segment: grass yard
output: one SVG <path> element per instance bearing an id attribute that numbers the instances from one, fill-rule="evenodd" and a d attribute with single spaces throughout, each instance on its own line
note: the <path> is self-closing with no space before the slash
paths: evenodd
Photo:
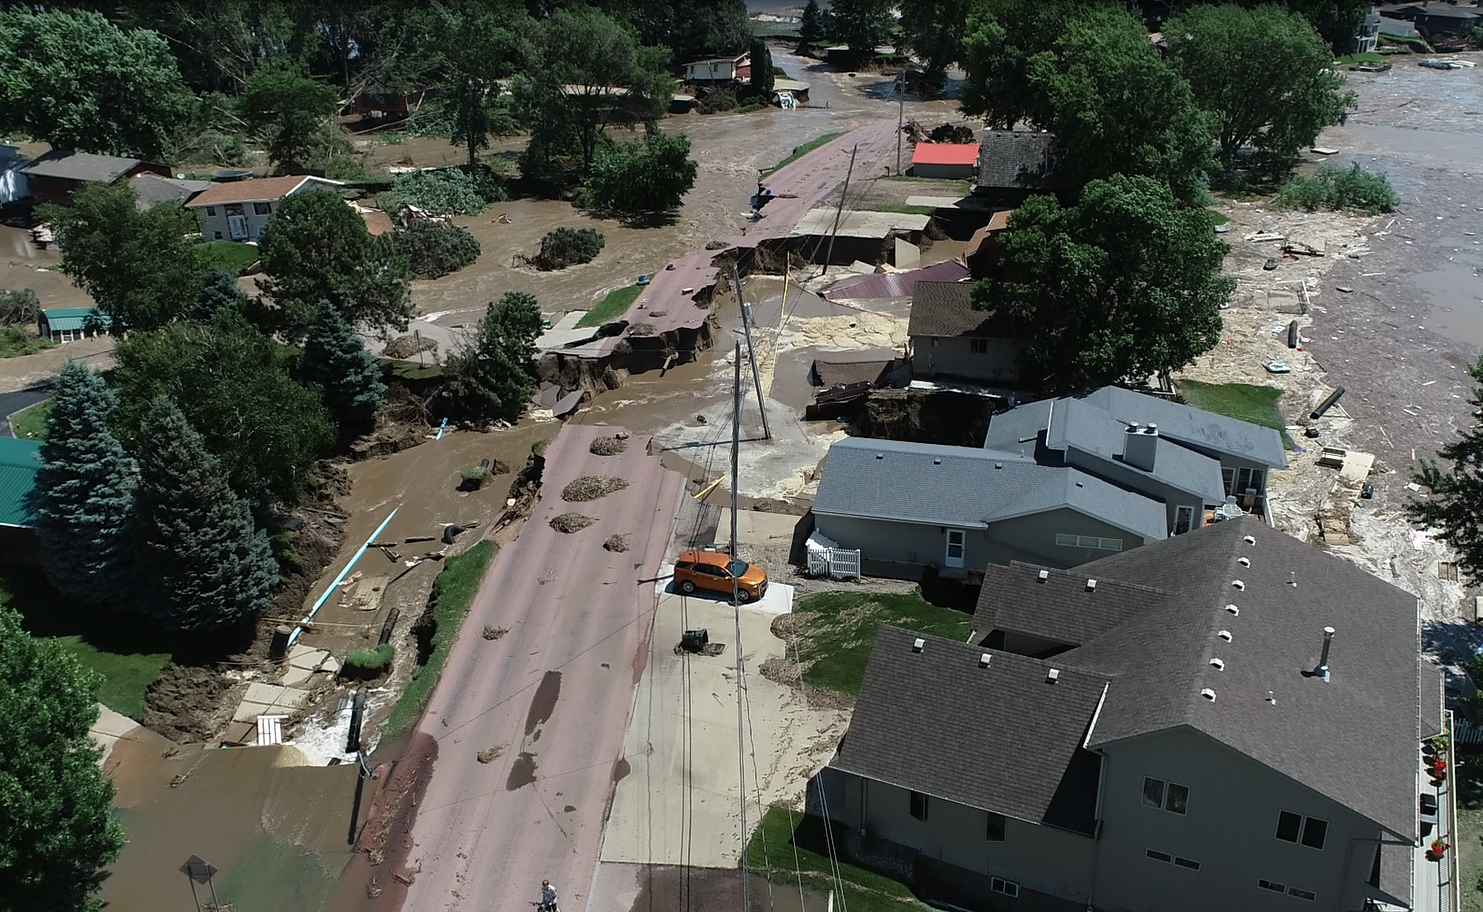
<path id="1" fill-rule="evenodd" d="M 770 174 L 793 162 L 841 135 L 838 131 L 824 134 L 808 142 L 794 148 L 789 156 L 783 159 L 765 173 Z"/>
<path id="2" fill-rule="evenodd" d="M 213 241 L 203 243 L 200 248 L 203 257 L 209 266 L 218 266 L 235 275 L 241 275 L 243 271 L 259 259 L 259 251 L 255 245 L 231 241 Z"/>
<path id="3" fill-rule="evenodd" d="M 47 424 L 53 405 L 52 400 L 47 399 L 14 414 L 11 418 L 13 433 L 16 438 L 26 438 L 38 440 L 45 440 Z"/>
<path id="4" fill-rule="evenodd" d="M 435 361 L 433 353 L 426 353 L 426 358 L 429 363 L 425 365 L 412 361 L 385 359 L 381 362 L 384 368 L 392 378 L 407 380 L 422 380 L 442 376 L 442 366 Z"/>
<path id="5" fill-rule="evenodd" d="M 1285 431 L 1285 422 L 1276 404 L 1284 392 L 1279 388 L 1265 385 L 1240 383 L 1214 384 L 1187 380 L 1176 383 L 1178 390 L 1186 404 L 1210 412 L 1278 430 L 1286 447 L 1291 450 L 1295 444 Z"/>
<path id="6" fill-rule="evenodd" d="M 1336 63 L 1345 66 L 1363 62 L 1385 62 L 1391 55 L 1387 55 L 1376 52 L 1366 52 L 1346 55 L 1337 58 Z"/>
<path id="7" fill-rule="evenodd" d="M 1458 745 L 1457 749 L 1457 763 L 1453 773 L 1457 797 L 1458 832 L 1454 836 L 1455 850 L 1459 852 L 1460 882 L 1458 886 L 1459 906 L 1465 912 L 1483 912 L 1483 747 Z"/>
<path id="8" fill-rule="evenodd" d="M 46 582 L 38 567 L 7 566 L 0 573 L 0 602 L 22 614 L 24 628 L 35 636 L 49 638 L 77 657 L 81 664 L 103 676 L 96 698 L 107 707 L 139 721 L 144 715 L 144 694 L 171 658 L 168 646 L 126 614 L 86 608 L 70 603 Z"/>
<path id="9" fill-rule="evenodd" d="M 884 204 L 870 203 L 862 207 L 862 211 L 870 211 L 922 215 L 932 215 L 935 211 L 934 207 L 903 204 Z"/>
<path id="10" fill-rule="evenodd" d="M 54 348 L 56 344 L 52 339 L 38 337 L 29 326 L 6 325 L 0 327 L 0 358 L 7 358 L 28 355 Z"/>
<path id="11" fill-rule="evenodd" d="M 794 843 L 796 825 L 799 841 L 809 845 L 822 845 L 823 824 L 819 821 L 774 805 L 768 808 L 747 846 L 747 860 L 752 872 L 774 883 L 796 886 L 801 879 L 804 888 L 825 894 L 835 887 L 830 858 Z M 838 866 L 840 878 L 844 885 L 844 898 L 836 897 L 836 906 L 857 912 L 925 912 L 930 908 L 916 899 L 905 885 L 882 875 L 842 863 Z"/>
<path id="12" fill-rule="evenodd" d="M 802 627 L 797 636 L 797 658 L 806 668 L 802 679 L 811 685 L 851 695 L 858 694 L 878 624 L 887 624 L 962 642 L 971 634 L 971 615 L 933 605 L 916 592 L 907 594 L 839 591 L 804 596 L 795 603 L 794 613 Z"/>
<path id="13" fill-rule="evenodd" d="M 493 542 L 485 540 L 478 543 L 463 553 L 448 559 L 435 581 L 431 596 L 436 627 L 426 662 L 415 667 L 411 679 L 393 708 L 386 724 L 385 734 L 389 736 L 407 729 L 418 719 L 438 679 L 452 645 L 455 641 L 485 572 L 497 549 Z"/>
<path id="14" fill-rule="evenodd" d="M 577 327 L 596 327 L 621 317 L 644 290 L 644 286 L 632 285 L 611 291 L 577 323 Z"/>

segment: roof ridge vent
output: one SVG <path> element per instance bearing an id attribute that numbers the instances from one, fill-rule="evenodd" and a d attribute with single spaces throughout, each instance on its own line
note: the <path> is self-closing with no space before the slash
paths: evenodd
<path id="1" fill-rule="evenodd" d="M 1239 579 L 1232 580 L 1232 586 L 1238 590 L 1244 591 L 1245 587 L 1245 582 Z"/>
<path id="2" fill-rule="evenodd" d="M 1086 582 L 1086 591 L 1095 591 L 1097 584 L 1097 580 L 1094 578 L 1088 578 Z"/>
<path id="3" fill-rule="evenodd" d="M 1058 668 L 1050 668 L 1047 672 L 1047 682 L 1053 684 L 1059 679 L 1060 671 Z"/>
<path id="4" fill-rule="evenodd" d="M 1240 608 L 1234 604 L 1226 604 L 1225 609 L 1233 616 L 1239 616 Z"/>
<path id="5" fill-rule="evenodd" d="M 983 652 L 980 656 L 978 664 L 980 668 L 986 668 L 990 667 L 992 655 L 988 652 Z"/>
<path id="6" fill-rule="evenodd" d="M 922 653 L 926 642 L 922 637 L 918 637 L 913 640 L 912 651 L 915 653 Z"/>
<path id="7" fill-rule="evenodd" d="M 1210 658 L 1209 664 L 1217 670 L 1224 670 L 1225 664 L 1224 660 L 1217 657 Z"/>
<path id="8" fill-rule="evenodd" d="M 1040 569 L 1037 575 L 1038 580 L 1043 583 L 1047 581 L 1049 577 L 1049 571 L 1045 569 Z"/>
<path id="9" fill-rule="evenodd" d="M 1210 688 L 1205 688 L 1200 691 L 1200 695 L 1210 702 L 1214 702 L 1216 699 L 1216 692 Z"/>
<path id="10" fill-rule="evenodd" d="M 1248 545 L 1256 545 L 1256 539 L 1252 535 L 1244 536 L 1243 541 Z"/>
<path id="11" fill-rule="evenodd" d="M 1243 567 L 1249 568 L 1251 565 L 1251 560 L 1247 557 L 1243 556 L 1238 558 L 1238 563 Z"/>
<path id="12" fill-rule="evenodd" d="M 1231 631 L 1222 629 L 1217 633 L 1218 637 L 1227 642 L 1231 642 L 1233 638 Z"/>

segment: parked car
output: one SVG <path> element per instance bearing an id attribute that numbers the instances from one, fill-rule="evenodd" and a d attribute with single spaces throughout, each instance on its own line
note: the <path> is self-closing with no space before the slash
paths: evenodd
<path id="1" fill-rule="evenodd" d="M 674 585 L 676 590 L 689 595 L 699 590 L 711 591 L 728 596 L 732 595 L 734 582 L 738 603 L 745 603 L 762 598 L 768 583 L 766 571 L 763 567 L 737 559 L 722 551 L 692 549 L 682 552 L 677 561 L 674 572 Z"/>

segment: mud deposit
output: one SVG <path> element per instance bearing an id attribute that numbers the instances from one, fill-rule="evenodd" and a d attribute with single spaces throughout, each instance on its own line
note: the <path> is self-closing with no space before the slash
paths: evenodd
<path id="1" fill-rule="evenodd" d="M 759 876 L 750 875 L 747 880 L 747 903 L 743 903 L 742 876 L 739 871 L 668 866 L 603 863 L 598 876 L 599 891 L 589 906 L 589 912 L 669 912 L 693 909 L 745 909 L 749 912 L 823 912 L 830 907 L 828 895 L 811 888 L 802 889 L 795 882 L 771 884 Z M 841 905 L 837 897 L 833 907 Z"/>

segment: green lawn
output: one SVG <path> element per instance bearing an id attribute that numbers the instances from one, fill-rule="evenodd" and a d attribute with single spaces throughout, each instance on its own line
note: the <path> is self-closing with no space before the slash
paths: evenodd
<path id="1" fill-rule="evenodd" d="M 434 354 L 429 352 L 424 354 L 428 363 L 424 365 L 415 361 L 383 359 L 381 363 L 393 378 L 408 380 L 421 380 L 442 376 L 442 367 L 434 359 Z"/>
<path id="2" fill-rule="evenodd" d="M 24 627 L 35 636 L 51 638 L 79 659 L 82 665 L 103 676 L 96 696 L 104 705 L 133 719 L 143 720 L 145 691 L 171 659 L 168 646 L 125 614 L 85 608 L 69 602 L 47 583 L 38 567 L 12 565 L 0 570 L 0 603 L 21 612 Z"/>
<path id="3" fill-rule="evenodd" d="M 1213 225 L 1217 226 L 1225 224 L 1229 222 L 1229 218 L 1224 214 L 1216 211 L 1210 210 L 1209 213 L 1211 217 Z"/>
<path id="4" fill-rule="evenodd" d="M 26 438 L 40 440 L 45 440 L 47 423 L 53 404 L 52 400 L 46 399 L 15 414 L 10 418 L 14 437 L 19 438 Z"/>
<path id="5" fill-rule="evenodd" d="M 1367 52 L 1342 56 L 1337 59 L 1336 63 L 1347 66 L 1355 63 L 1366 62 L 1385 62 L 1391 55 L 1387 55 L 1376 52 Z"/>
<path id="6" fill-rule="evenodd" d="M 1459 886 L 1460 905 L 1464 912 L 1480 912 L 1483 908 L 1483 863 L 1483 751 L 1475 746 L 1457 745 L 1457 767 L 1451 772 L 1454 778 L 1453 787 L 1457 790 L 1458 832 L 1453 839 L 1455 850 L 1459 852 L 1461 882 Z"/>
<path id="7" fill-rule="evenodd" d="M 862 206 L 862 211 L 868 211 L 923 215 L 932 215 L 936 210 L 930 206 L 925 206 L 902 204 L 878 203 L 869 203 Z"/>
<path id="8" fill-rule="evenodd" d="M 435 581 L 431 597 L 436 628 L 432 636 L 431 651 L 425 663 L 414 668 L 411 679 L 392 710 L 385 727 L 385 735 L 393 735 L 410 727 L 419 717 L 435 685 L 484 574 L 496 551 L 494 543 L 486 540 L 478 543 L 462 554 L 448 559 Z"/>
<path id="9" fill-rule="evenodd" d="M 805 888 L 823 894 L 835 888 L 830 859 L 826 856 L 794 844 L 794 826 L 799 826 L 799 840 L 813 846 L 822 844 L 823 827 L 817 819 L 810 819 L 806 825 L 804 815 L 789 812 L 786 808 L 775 806 L 767 810 L 747 846 L 747 860 L 752 872 L 775 883 L 796 887 L 801 878 Z M 918 901 L 904 884 L 879 874 L 842 863 L 838 866 L 840 878 L 844 885 L 844 898 L 836 897 L 836 908 L 847 908 L 852 912 L 926 912 L 930 907 Z M 815 839 L 806 838 L 804 830 L 813 830 Z"/>
<path id="10" fill-rule="evenodd" d="M 817 138 L 794 148 L 789 156 L 785 158 L 768 170 L 769 174 L 776 171 L 843 134 L 836 132 L 823 134 Z"/>
<path id="11" fill-rule="evenodd" d="M 1240 383 L 1212 384 L 1189 380 L 1177 382 L 1178 389 L 1185 403 L 1196 408 L 1278 430 L 1287 448 L 1293 448 L 1294 444 L 1285 429 L 1285 422 L 1276 404 L 1284 392 L 1279 388 L 1265 385 Z"/>
<path id="12" fill-rule="evenodd" d="M 207 265 L 218 266 L 236 275 L 241 275 L 244 270 L 259 259 L 259 251 L 255 245 L 231 241 L 213 241 L 203 243 L 200 248 Z"/>
<path id="13" fill-rule="evenodd" d="M 644 290 L 644 286 L 632 285 L 611 291 L 577 323 L 577 327 L 596 327 L 621 317 Z"/>
<path id="14" fill-rule="evenodd" d="M 29 326 L 6 325 L 0 327 L 0 358 L 5 358 L 28 355 L 54 348 L 56 344 L 52 339 L 38 337 Z"/>
<path id="15" fill-rule="evenodd" d="M 887 624 L 963 642 L 971 632 L 971 616 L 961 612 L 932 605 L 915 592 L 907 594 L 840 591 L 815 594 L 803 597 L 795 603 L 794 614 L 805 622 L 796 640 L 798 660 L 807 667 L 802 678 L 808 684 L 852 695 L 858 694 L 878 624 Z"/>

